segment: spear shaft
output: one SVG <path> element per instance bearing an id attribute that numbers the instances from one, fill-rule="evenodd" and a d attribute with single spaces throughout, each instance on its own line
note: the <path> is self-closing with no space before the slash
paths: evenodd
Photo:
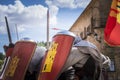
<path id="1" fill-rule="evenodd" d="M 8 23 L 7 18 L 5 15 L 5 20 L 7 28 L 8 35 L 9 41 L 9 43 L 12 43 L 11 35 Z"/>

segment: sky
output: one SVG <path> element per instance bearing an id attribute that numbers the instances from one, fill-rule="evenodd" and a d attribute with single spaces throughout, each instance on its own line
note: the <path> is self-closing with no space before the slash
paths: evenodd
<path id="1" fill-rule="evenodd" d="M 46 37 L 47 17 L 47 11 L 49 8 L 49 35 L 50 39 L 49 40 L 51 41 L 53 36 L 58 32 L 62 30 L 69 30 L 70 28 L 74 23 L 86 7 L 89 3 L 92 0 L 0 0 L 0 52 L 4 52 L 3 49 L 3 45 L 8 45 L 9 43 L 9 41 L 7 33 L 6 25 L 5 20 L 5 16 L 6 16 L 8 21 L 12 38 L 12 42 L 14 43 L 17 41 L 25 37 L 28 37 L 32 39 L 37 42 L 43 41 L 46 42 Z M 55 30 L 52 28 L 57 28 L 60 30 Z M 18 33 L 19 39 L 17 37 L 17 32 L 18 30 Z M 17 31 L 16 30 L 17 27 Z"/>

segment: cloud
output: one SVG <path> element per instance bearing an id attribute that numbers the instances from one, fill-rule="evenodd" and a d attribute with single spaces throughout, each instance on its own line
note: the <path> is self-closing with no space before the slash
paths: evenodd
<path id="1" fill-rule="evenodd" d="M 6 34 L 6 28 L 2 26 L 0 26 L 0 33 Z"/>
<path id="2" fill-rule="evenodd" d="M 50 6 L 49 6 L 50 18 L 50 22 L 51 20 L 50 24 L 57 24 L 57 17 L 56 17 L 58 13 L 59 9 L 59 8 L 53 5 L 52 5 Z M 52 17 L 52 18 L 51 19 L 51 17 Z"/>
<path id="3" fill-rule="evenodd" d="M 0 22 L 3 23 L 4 21 L 4 16 L 7 16 L 11 25 L 11 23 L 14 24 L 26 25 L 43 26 L 44 23 L 46 23 L 46 19 L 47 11 L 48 8 L 41 5 L 32 5 L 27 7 L 22 4 L 21 1 L 17 0 L 16 0 L 14 5 L 9 4 L 8 6 L 4 5 L 0 5 L 0 10 L 1 14 L 0 12 L 0 17 L 2 20 Z M 51 19 L 50 21 L 55 20 L 56 20 L 56 16 L 58 9 L 55 7 L 51 7 L 50 12 L 52 12 Z M 53 23 L 50 22 L 51 26 L 52 25 L 56 24 L 56 21 L 55 23 L 51 22 Z"/>
<path id="4" fill-rule="evenodd" d="M 17 24 L 19 34 L 20 33 L 27 32 L 28 36 L 30 33 L 30 35 L 34 33 L 34 35 L 36 35 L 41 34 L 38 36 L 43 36 L 42 34 L 46 35 L 46 30 L 45 32 L 46 28 L 47 18 L 47 11 L 49 6 L 50 18 L 50 27 L 52 27 L 53 25 L 53 27 L 58 25 L 57 19 L 57 15 L 59 10 L 59 8 L 73 8 L 71 9 L 78 8 L 83 8 L 88 4 L 90 0 L 46 0 L 46 5 L 47 3 L 48 7 L 46 7 L 42 5 L 38 4 L 40 5 L 32 5 L 26 6 L 19 0 L 15 0 L 14 3 L 15 4 L 3 5 L 0 4 L 0 34 L 4 34 L 7 33 L 6 28 L 5 20 L 4 17 L 7 16 L 10 28 L 10 29 L 12 32 L 16 32 L 15 29 L 15 24 Z M 36 28 L 38 32 L 39 30 L 39 32 L 40 33 L 36 32 Z M 25 34 L 27 33 L 24 33 Z"/>
<path id="5" fill-rule="evenodd" d="M 50 7 L 50 5 L 54 5 L 60 8 L 72 8 L 70 9 L 79 8 L 84 8 L 88 5 L 91 0 L 46 0 L 46 5 L 47 3 Z"/>
<path id="6" fill-rule="evenodd" d="M 7 33 L 6 30 L 6 26 L 4 17 L 7 16 L 9 24 L 10 27 L 12 32 L 14 32 L 16 31 L 12 29 L 15 29 L 15 24 L 17 24 L 18 30 L 19 33 L 26 32 L 29 34 L 27 35 L 32 34 L 33 31 L 34 35 L 38 35 L 37 34 L 35 31 L 37 29 L 38 29 L 40 33 L 39 34 L 44 34 L 45 36 L 46 32 L 43 30 L 47 29 L 44 27 L 46 27 L 47 19 L 47 12 L 48 8 L 44 6 L 39 4 L 40 5 L 32 5 L 26 6 L 19 0 L 15 0 L 14 3 L 15 4 L 4 5 L 0 5 L 0 34 L 4 34 Z M 50 14 L 50 25 L 53 26 L 57 24 L 57 19 L 56 15 L 57 15 L 59 9 L 57 8 L 59 7 L 53 6 L 52 6 L 49 8 L 50 12 L 49 10 Z M 39 35 L 42 36 L 44 35 Z"/>

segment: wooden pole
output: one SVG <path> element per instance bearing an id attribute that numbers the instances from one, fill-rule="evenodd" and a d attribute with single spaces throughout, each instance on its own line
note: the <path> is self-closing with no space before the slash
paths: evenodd
<path id="1" fill-rule="evenodd" d="M 49 8 L 47 11 L 47 44 L 46 48 L 48 49 L 49 47 Z"/>
<path id="2" fill-rule="evenodd" d="M 7 29 L 9 41 L 9 43 L 12 43 L 11 35 L 8 23 L 7 18 L 5 15 L 5 20 Z"/>
<path id="3" fill-rule="evenodd" d="M 15 26 L 16 30 L 17 40 L 19 40 L 18 30 L 17 25 L 16 23 Z"/>

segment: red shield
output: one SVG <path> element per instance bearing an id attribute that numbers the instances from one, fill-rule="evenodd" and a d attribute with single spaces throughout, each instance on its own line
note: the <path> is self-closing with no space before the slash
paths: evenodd
<path id="1" fill-rule="evenodd" d="M 74 37 L 66 34 L 59 34 L 55 36 L 54 35 L 51 46 L 47 53 L 46 54 L 46 55 L 43 59 L 42 65 L 41 66 L 40 73 L 38 79 L 39 80 L 57 80 L 57 79 L 61 73 L 63 67 L 66 61 L 71 49 L 73 43 Z"/>
<path id="2" fill-rule="evenodd" d="M 4 49 L 6 49 L 5 53 L 6 53 L 6 56 L 4 60 L 4 64 L 2 65 L 2 68 L 1 67 L 0 80 L 3 80 L 3 77 L 7 66 L 8 66 L 8 63 L 9 63 L 10 58 L 13 52 L 14 47 L 7 47 L 7 46 L 4 46 Z M 6 47 L 6 48 L 5 48 Z"/>
<path id="3" fill-rule="evenodd" d="M 4 77 L 4 80 L 24 80 L 24 77 L 29 64 L 32 56 L 33 56 L 36 46 L 36 43 L 27 41 L 20 41 L 16 43 L 14 48 L 13 53 L 10 60 L 5 72 L 3 79 Z"/>

